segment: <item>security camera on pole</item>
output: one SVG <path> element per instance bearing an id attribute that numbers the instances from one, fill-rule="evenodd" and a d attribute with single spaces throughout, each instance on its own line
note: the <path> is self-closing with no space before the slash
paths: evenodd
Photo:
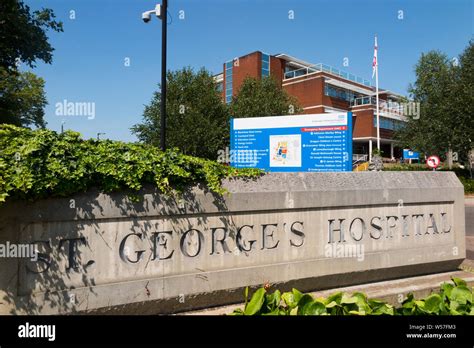
<path id="1" fill-rule="evenodd" d="M 161 116 L 161 121 L 160 125 L 161 129 L 160 140 L 161 149 L 165 152 L 166 148 L 166 100 L 166 62 L 167 40 L 167 0 L 162 0 L 162 5 L 157 4 L 154 10 L 147 11 L 142 13 L 142 20 L 146 23 L 150 22 L 152 14 L 155 14 L 162 22 L 162 54 L 161 61 L 162 59 L 161 70 L 161 106 L 160 110 Z"/>

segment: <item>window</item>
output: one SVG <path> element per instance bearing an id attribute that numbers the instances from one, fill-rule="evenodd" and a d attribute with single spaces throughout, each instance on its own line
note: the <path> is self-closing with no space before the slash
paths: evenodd
<path id="1" fill-rule="evenodd" d="M 232 84 L 233 68 L 233 60 L 226 62 L 225 67 L 225 99 L 226 103 L 230 103 L 232 100 L 233 88 Z"/>
<path id="2" fill-rule="evenodd" d="M 356 94 L 352 91 L 340 88 L 335 87 L 327 84 L 325 84 L 325 88 L 324 92 L 326 96 L 327 96 L 344 100 L 349 102 L 354 99 L 355 95 Z"/>
<path id="3" fill-rule="evenodd" d="M 384 117 L 379 117 L 380 124 L 380 128 L 386 129 L 394 131 L 401 129 L 403 127 L 404 123 L 403 121 L 391 119 Z M 377 128 L 377 118 L 375 114 L 374 113 L 373 120 L 373 126 Z"/>
<path id="4" fill-rule="evenodd" d="M 267 54 L 262 53 L 262 66 L 261 73 L 262 77 L 269 76 L 270 74 L 270 56 Z"/>

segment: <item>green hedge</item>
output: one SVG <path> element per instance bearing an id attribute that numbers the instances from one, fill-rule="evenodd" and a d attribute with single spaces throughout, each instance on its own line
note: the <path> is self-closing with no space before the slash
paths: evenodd
<path id="1" fill-rule="evenodd" d="M 429 168 L 424 164 L 394 164 L 389 166 L 385 165 L 383 169 L 385 171 L 423 171 L 432 170 Z"/>
<path id="2" fill-rule="evenodd" d="M 227 177 L 255 177 L 261 174 L 260 170 L 251 169 L 237 170 L 213 161 L 184 155 L 174 149 L 164 152 L 153 146 L 137 143 L 129 143 L 107 140 L 83 140 L 77 132 L 67 131 L 61 134 L 48 130 L 32 130 L 4 124 L 0 126 L 0 203 L 7 199 L 36 199 L 51 196 L 68 196 L 94 187 L 107 192 L 120 190 L 137 191 L 145 184 L 152 184 L 165 193 L 182 190 L 187 185 L 203 183 L 211 190 L 218 193 L 224 192 L 221 186 L 221 179 Z"/>
<path id="3" fill-rule="evenodd" d="M 245 305 L 243 309 L 237 309 L 231 314 L 236 315 L 474 315 L 473 296 L 473 290 L 464 280 L 457 278 L 452 278 L 453 283 L 443 283 L 440 287 L 440 291 L 418 300 L 414 298 L 413 294 L 409 294 L 399 307 L 395 307 L 382 301 L 374 299 L 368 299 L 364 293 L 357 292 L 350 295 L 340 292 L 335 293 L 326 298 L 314 298 L 309 294 L 304 294 L 294 288 L 291 292 L 281 293 L 278 289 L 271 293 L 267 293 L 267 286 L 257 289 L 249 301 L 248 298 L 248 288 L 245 289 Z"/>
<path id="4" fill-rule="evenodd" d="M 441 167 L 438 171 L 453 171 L 457 176 L 461 182 L 464 186 L 464 190 L 466 194 L 474 194 L 474 179 L 471 179 L 469 169 L 457 167 L 450 169 L 447 167 Z M 386 166 L 382 169 L 385 171 L 431 171 L 432 169 L 428 167 L 424 164 L 396 164 L 398 165 Z"/>

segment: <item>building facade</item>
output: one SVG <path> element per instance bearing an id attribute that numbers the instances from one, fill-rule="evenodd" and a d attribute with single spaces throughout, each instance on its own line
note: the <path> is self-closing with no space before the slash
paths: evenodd
<path id="1" fill-rule="evenodd" d="M 377 144 L 376 107 L 375 87 L 367 80 L 325 64 L 313 64 L 285 54 L 271 55 L 257 51 L 223 63 L 223 72 L 215 76 L 218 87 L 224 101 L 230 103 L 246 77 L 260 78 L 268 76 L 272 76 L 288 94 L 296 98 L 304 113 L 309 114 L 348 111 L 352 112 L 353 118 L 353 146 L 354 162 L 370 158 Z M 380 143 L 383 157 L 394 159 L 402 156 L 402 151 L 393 139 L 394 131 L 403 125 L 405 118 L 402 105 L 402 96 L 379 88 Z"/>

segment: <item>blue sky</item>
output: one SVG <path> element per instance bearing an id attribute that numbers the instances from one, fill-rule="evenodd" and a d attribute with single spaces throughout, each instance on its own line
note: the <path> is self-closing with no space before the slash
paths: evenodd
<path id="1" fill-rule="evenodd" d="M 457 57 L 467 45 L 473 34 L 473 0 L 358 0 L 169 0 L 168 33 L 168 69 L 173 70 L 188 66 L 198 69 L 203 66 L 214 73 L 220 72 L 224 61 L 258 50 L 271 54 L 285 53 L 313 63 L 325 63 L 367 79 L 371 78 L 374 34 L 378 34 L 379 52 L 379 86 L 406 95 L 407 85 L 415 79 L 413 68 L 421 53 L 434 49 L 443 51 L 450 57 Z M 100 132 L 110 139 L 132 141 L 137 139 L 130 131 L 131 126 L 141 121 L 144 105 L 149 103 L 160 79 L 161 49 L 161 24 L 155 17 L 147 25 L 141 21 L 141 12 L 154 8 L 155 0 L 27 0 L 27 4 L 33 9 L 52 8 L 64 25 L 64 33 L 49 32 L 50 41 L 55 49 L 52 66 L 39 62 L 33 72 L 46 79 L 46 91 L 49 104 L 46 108 L 46 120 L 50 129 L 60 130 L 63 120 L 66 128 L 81 132 L 85 138 L 94 137 Z M 56 116 L 55 104 L 62 101 L 95 103 L 95 117 L 79 116 Z M 349 66 L 344 68 L 343 63 L 345 57 L 349 58 Z M 289 19 L 289 11 L 293 11 L 294 19 Z M 71 11 L 75 11 L 75 19 L 70 18 Z M 131 66 L 124 66 L 128 57 Z"/>

